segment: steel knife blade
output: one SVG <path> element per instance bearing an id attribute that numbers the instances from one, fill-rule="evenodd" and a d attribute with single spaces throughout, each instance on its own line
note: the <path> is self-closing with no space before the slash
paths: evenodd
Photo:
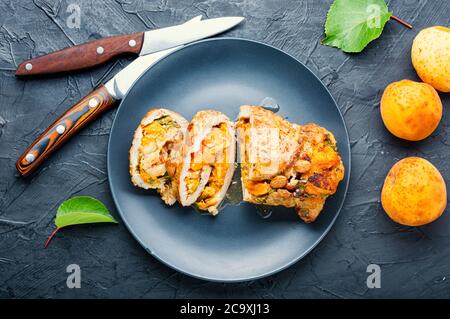
<path id="1" fill-rule="evenodd" d="M 223 17 L 219 18 L 216 18 L 198 21 L 193 21 L 180 25 L 148 31 L 144 32 L 144 38 L 140 55 L 144 55 L 175 47 L 183 44 L 187 44 L 198 40 L 216 35 L 234 27 L 243 21 L 244 17 Z"/>
<path id="2" fill-rule="evenodd" d="M 120 100 L 124 97 L 131 87 L 135 80 L 141 76 L 146 70 L 157 62 L 164 57 L 181 47 L 181 46 L 173 48 L 151 54 L 142 56 L 136 59 L 123 69 L 119 72 L 111 79 L 105 83 L 105 87 L 114 99 Z"/>

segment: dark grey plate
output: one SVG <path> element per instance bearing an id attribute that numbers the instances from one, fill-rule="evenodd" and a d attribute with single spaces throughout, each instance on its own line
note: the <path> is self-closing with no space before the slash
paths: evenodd
<path id="1" fill-rule="evenodd" d="M 310 70 L 294 58 L 273 47 L 253 41 L 228 38 L 219 38 L 198 42 L 187 46 L 173 53 L 159 62 L 146 72 L 135 84 L 121 104 L 111 130 L 108 153 L 108 166 L 109 182 L 115 203 L 123 220 L 132 234 L 147 251 L 170 267 L 194 277 L 216 281 L 241 281 L 260 278 L 277 272 L 298 261 L 319 243 L 332 226 L 344 202 L 350 176 L 350 151 L 348 135 L 342 116 L 328 90 Z M 275 208 L 270 218 L 262 219 L 251 204 L 228 206 L 215 218 L 199 214 L 193 209 L 178 206 L 166 207 L 155 193 L 139 190 L 131 185 L 128 170 L 128 152 L 134 132 L 141 119 L 150 108 L 162 106 L 178 112 L 189 120 L 199 110 L 211 108 L 221 111 L 235 120 L 241 104 L 258 104 L 266 97 L 274 98 L 281 107 L 279 114 L 296 123 L 314 122 L 334 132 L 346 169 L 346 175 L 336 194 L 329 199 L 323 212 L 315 223 L 308 225 L 301 222 L 293 209 Z"/>

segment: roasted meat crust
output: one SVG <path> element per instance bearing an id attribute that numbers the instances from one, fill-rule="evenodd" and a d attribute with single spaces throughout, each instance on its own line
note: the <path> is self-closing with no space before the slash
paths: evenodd
<path id="1" fill-rule="evenodd" d="M 344 167 L 341 159 L 337 151 L 335 139 L 331 132 L 315 124 L 301 126 L 291 123 L 277 114 L 258 106 L 241 106 L 237 127 L 241 166 L 241 177 L 244 201 L 259 204 L 275 206 L 295 207 L 300 218 L 307 223 L 314 221 L 322 210 L 327 197 L 335 193 L 338 185 L 344 175 Z"/>

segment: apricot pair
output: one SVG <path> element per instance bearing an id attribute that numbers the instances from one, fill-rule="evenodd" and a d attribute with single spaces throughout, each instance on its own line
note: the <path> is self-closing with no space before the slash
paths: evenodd
<path id="1" fill-rule="evenodd" d="M 435 26 L 421 31 L 416 37 L 413 43 L 411 56 L 413 65 L 419 76 L 425 83 L 420 83 L 408 80 L 404 80 L 390 84 L 385 90 L 380 104 L 381 115 L 386 128 L 394 135 L 400 138 L 411 141 L 418 141 L 424 139 L 433 133 L 439 124 L 442 117 L 442 103 L 436 90 L 444 92 L 450 92 L 450 28 Z"/>

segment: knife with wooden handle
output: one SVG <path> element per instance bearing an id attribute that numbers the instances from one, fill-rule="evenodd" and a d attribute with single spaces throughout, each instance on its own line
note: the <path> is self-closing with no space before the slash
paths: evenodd
<path id="1" fill-rule="evenodd" d="M 100 65 L 112 59 L 122 55 L 137 55 L 142 56 L 196 41 L 223 32 L 240 23 L 244 19 L 241 17 L 226 17 L 203 20 L 198 16 L 182 24 L 164 28 L 143 32 L 126 35 L 114 36 L 91 41 L 86 43 L 77 45 L 22 62 L 18 67 L 16 71 L 16 76 L 29 76 L 41 74 L 53 74 L 63 72 L 83 70 L 89 68 Z"/>
<path id="2" fill-rule="evenodd" d="M 183 45 L 174 46 L 173 43 L 180 43 L 182 36 L 175 36 L 173 42 L 166 38 L 165 43 L 159 42 L 159 49 L 152 54 L 142 54 L 142 50 L 144 50 L 146 34 L 144 36 L 144 43 L 141 48 L 141 56 L 115 75 L 112 79 L 108 81 L 105 85 L 101 85 L 74 105 L 47 128 L 25 151 L 19 158 L 16 163 L 17 169 L 22 176 L 28 176 L 40 166 L 51 154 L 65 143 L 69 138 L 75 134 L 91 121 L 106 111 L 117 105 L 117 102 L 123 98 L 132 86 L 135 80 L 141 76 L 149 68 L 158 61 Z M 231 28 L 241 22 L 243 18 L 221 18 L 202 21 L 196 18 L 185 23 L 186 29 L 191 32 L 198 31 L 195 38 L 198 39 L 200 35 L 204 37 L 215 34 L 220 30 L 225 30 Z M 206 25 L 197 23 L 212 22 L 207 24 L 210 29 L 207 33 L 205 30 L 198 30 Z M 73 65 L 82 67 L 82 60 L 77 57 Z M 54 61 L 60 59 L 60 57 L 54 57 Z M 189 38 L 183 37 L 186 41 Z M 193 39 L 191 34 L 189 39 Z M 155 49 L 157 44 L 153 44 Z"/>
<path id="3" fill-rule="evenodd" d="M 17 169 L 22 176 L 27 176 L 35 170 L 43 161 L 63 144 L 67 140 L 76 133 L 89 122 L 96 118 L 101 114 L 113 107 L 117 102 L 103 85 L 101 85 L 74 105 L 44 131 L 33 144 L 32 143 L 19 158 L 16 163 Z"/>
<path id="4" fill-rule="evenodd" d="M 39 74 L 51 74 L 63 72 L 82 70 L 102 64 L 121 55 L 132 54 L 138 55 L 141 51 L 144 39 L 144 32 L 127 35 L 123 35 L 104 38 L 71 47 L 32 59 L 22 62 L 18 67 L 16 71 L 16 76 L 27 76 Z"/>

